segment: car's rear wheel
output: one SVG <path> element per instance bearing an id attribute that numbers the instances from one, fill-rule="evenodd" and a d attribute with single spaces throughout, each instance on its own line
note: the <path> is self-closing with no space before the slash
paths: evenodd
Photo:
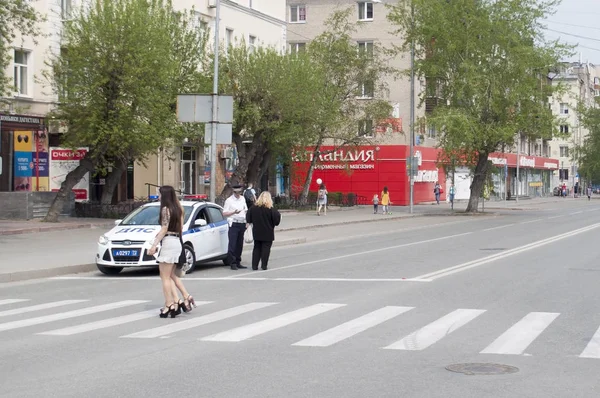
<path id="1" fill-rule="evenodd" d="M 97 267 L 101 273 L 108 275 L 116 275 L 120 273 L 123 269 L 123 267 L 116 267 L 104 266 L 97 264 Z"/>
<path id="2" fill-rule="evenodd" d="M 190 244 L 184 244 L 185 253 L 186 259 L 186 264 L 184 265 L 184 269 L 186 273 L 187 274 L 191 273 L 195 270 L 196 264 L 196 260 L 194 251 Z"/>

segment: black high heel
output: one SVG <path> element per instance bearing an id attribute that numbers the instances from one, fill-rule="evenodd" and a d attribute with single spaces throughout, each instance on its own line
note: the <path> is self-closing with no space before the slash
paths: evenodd
<path id="1" fill-rule="evenodd" d="M 190 296 L 189 294 L 186 300 L 187 300 L 190 306 L 190 311 L 192 307 L 192 305 L 195 309 L 197 306 L 194 299 L 191 295 Z"/>
<path id="2" fill-rule="evenodd" d="M 178 303 L 173 303 L 169 308 L 169 313 L 171 317 L 171 318 L 175 318 L 177 315 L 181 314 L 181 309 Z"/>
<path id="3" fill-rule="evenodd" d="M 160 318 L 168 318 L 169 315 L 171 311 L 170 306 L 166 306 L 162 308 L 161 309 L 159 315 Z"/>
<path id="4" fill-rule="evenodd" d="M 191 307 L 188 302 L 188 305 L 186 305 L 184 300 L 179 300 L 178 304 L 181 309 L 186 313 L 190 311 L 191 311 Z"/>

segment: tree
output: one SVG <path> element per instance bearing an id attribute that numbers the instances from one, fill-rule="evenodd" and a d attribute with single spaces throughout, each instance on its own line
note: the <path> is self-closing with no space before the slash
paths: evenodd
<path id="1" fill-rule="evenodd" d="M 351 37 L 357 29 L 357 24 L 350 21 L 353 7 L 333 12 L 326 22 L 326 31 L 309 43 L 307 53 L 310 60 L 314 83 L 311 87 L 315 90 L 311 95 L 312 111 L 301 119 L 300 125 L 303 129 L 302 140 L 298 142 L 297 148 L 311 147 L 311 159 L 300 197 L 300 203 L 306 203 L 312 175 L 321 155 L 328 152 L 321 149 L 325 145 L 333 145 L 335 151 L 341 147 L 358 145 L 373 142 L 374 128 L 382 120 L 390 116 L 392 108 L 387 101 L 380 99 L 386 93 L 386 85 L 381 78 L 394 75 L 394 70 L 388 66 L 382 49 L 377 45 L 358 45 Z"/>
<path id="2" fill-rule="evenodd" d="M 273 161 L 291 157 L 291 148 L 295 147 L 302 138 L 298 133 L 298 120 L 305 115 L 313 112 L 312 99 L 315 87 L 310 83 L 314 81 L 312 66 L 306 57 L 283 54 L 272 48 L 260 48 L 250 51 L 243 42 L 237 46 L 229 48 L 227 54 L 223 58 L 221 70 L 222 75 L 220 91 L 233 94 L 234 104 L 233 141 L 237 149 L 239 162 L 231 178 L 232 183 L 258 183 Z M 220 196 L 226 196 L 230 189 L 226 185 Z"/>
<path id="3" fill-rule="evenodd" d="M 546 101 L 559 87 L 547 84 L 546 75 L 568 52 L 568 48 L 560 43 L 544 41 L 542 20 L 551 13 L 558 1 L 553 0 L 403 0 L 392 6 L 388 18 L 398 26 L 398 34 L 403 34 L 403 44 L 396 49 L 405 52 L 414 44 L 416 61 L 414 70 L 417 76 L 427 80 L 427 88 L 421 96 L 421 103 L 428 97 L 441 98 L 434 111 L 426 116 L 426 123 L 442 131 L 438 146 L 444 151 L 440 161 L 447 163 L 456 162 L 470 165 L 474 172 L 467 212 L 476 212 L 484 184 L 491 167 L 488 161 L 488 154 L 501 149 L 513 147 L 517 137 L 549 139 L 556 132 L 555 121 Z"/>
<path id="4" fill-rule="evenodd" d="M 579 104 L 578 111 L 579 119 L 582 124 L 589 132 L 585 138 L 581 146 L 575 148 L 575 152 L 574 156 L 579 160 L 580 164 L 579 171 L 580 175 L 584 176 L 588 182 L 600 182 L 600 102 L 597 97 L 594 106 L 585 107 L 583 104 Z"/>
<path id="5" fill-rule="evenodd" d="M 14 56 L 13 51 L 13 45 L 19 45 L 15 41 L 19 36 L 23 37 L 27 36 L 32 37 L 38 36 L 40 32 L 37 25 L 42 19 L 38 13 L 36 13 L 33 7 L 28 0 L 0 0 L 0 97 L 11 96 L 14 91 L 14 85 L 10 77 L 6 76 L 5 73 Z"/>
<path id="6" fill-rule="evenodd" d="M 64 50 L 49 62 L 49 71 L 46 76 L 59 96 L 59 104 L 52 116 L 65 122 L 68 129 L 62 144 L 74 148 L 87 145 L 89 151 L 78 167 L 67 175 L 46 217 L 45 221 L 56 221 L 67 195 L 75 184 L 87 173 L 113 165 L 122 170 L 121 166 L 135 160 L 141 161 L 160 147 L 178 144 L 189 129 L 176 122 L 176 94 L 197 90 L 207 79 L 201 75 L 199 68 L 205 55 L 203 35 L 194 26 L 192 13 L 175 12 L 169 0 L 100 0 L 92 3 L 89 8 L 82 8 L 64 27 Z"/>

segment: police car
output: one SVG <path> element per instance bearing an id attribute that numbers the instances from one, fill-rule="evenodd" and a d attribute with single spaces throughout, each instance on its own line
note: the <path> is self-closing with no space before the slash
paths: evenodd
<path id="1" fill-rule="evenodd" d="M 122 220 L 116 220 L 114 228 L 99 237 L 96 259 L 96 265 L 101 272 L 108 275 L 116 275 L 125 267 L 158 267 L 156 257 L 148 255 L 147 251 L 151 246 L 151 242 L 160 229 L 159 220 L 160 202 L 152 202 L 139 207 Z M 180 201 L 184 211 L 184 221 L 182 237 L 186 254 L 187 263 L 184 267 L 188 273 L 193 272 L 197 263 L 218 260 L 226 261 L 228 245 L 228 222 L 224 216 L 222 207 L 210 202 L 186 201 Z"/>

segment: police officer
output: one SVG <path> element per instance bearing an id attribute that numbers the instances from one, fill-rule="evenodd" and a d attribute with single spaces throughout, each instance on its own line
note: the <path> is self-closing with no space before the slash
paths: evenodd
<path id="1" fill-rule="evenodd" d="M 228 262 L 232 270 L 244 269 L 246 266 L 241 265 L 241 257 L 244 240 L 244 234 L 246 227 L 246 213 L 248 209 L 246 204 L 246 200 L 242 195 L 243 187 L 240 185 L 233 185 L 233 194 L 225 201 L 223 215 L 228 218 L 229 224 L 229 229 L 228 236 L 229 240 L 228 249 Z"/>

